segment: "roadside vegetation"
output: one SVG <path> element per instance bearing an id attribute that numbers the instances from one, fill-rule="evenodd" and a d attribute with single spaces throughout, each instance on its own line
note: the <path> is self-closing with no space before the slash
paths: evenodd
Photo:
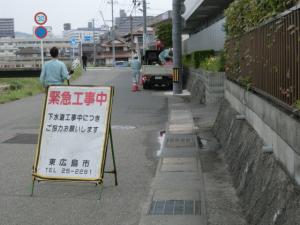
<path id="1" fill-rule="evenodd" d="M 173 47 L 172 46 L 172 22 L 167 22 L 163 23 L 160 23 L 156 28 L 156 33 L 157 37 L 163 44 L 165 48 Z"/>
<path id="2" fill-rule="evenodd" d="M 300 110 L 300 100 L 297 100 L 295 104 L 295 107 Z"/>
<path id="3" fill-rule="evenodd" d="M 194 52 L 191 54 L 185 55 L 183 58 L 183 62 L 184 66 L 189 67 L 196 68 L 194 69 L 200 68 L 208 71 L 219 72 L 224 71 L 224 66 L 225 62 L 223 52 L 216 52 L 212 50 L 209 50 L 205 51 L 198 51 Z"/>
<path id="4" fill-rule="evenodd" d="M 13 101 L 38 94 L 44 91 L 44 89 L 40 83 L 39 78 L 0 78 L 0 104 L 7 103 L 5 102 Z M 76 79 L 81 75 L 82 71 L 80 67 L 76 67 L 78 68 L 75 70 L 73 76 L 72 74 L 71 82 Z"/>
<path id="5" fill-rule="evenodd" d="M 257 33 L 264 28 L 268 34 L 262 34 L 262 38 L 265 40 L 264 45 L 268 51 L 273 52 L 274 47 L 274 43 L 277 43 L 280 35 L 283 36 L 290 33 L 291 38 L 293 34 L 297 34 L 297 24 L 291 24 L 286 30 L 282 27 L 284 23 L 284 17 L 280 17 L 276 18 L 279 14 L 287 10 L 296 5 L 299 0 L 262 0 L 258 1 L 248 0 L 234 0 L 225 11 L 226 21 L 224 26 L 227 39 L 224 50 L 226 61 L 225 65 L 227 77 L 235 80 L 249 89 L 253 86 L 253 76 L 258 75 L 253 72 L 257 66 L 255 53 L 252 52 L 250 48 L 245 46 L 245 41 L 253 40 L 257 40 Z M 272 60 L 263 54 L 259 61 L 265 66 Z M 272 65 L 274 73 L 278 73 L 278 65 Z M 292 104 L 297 108 L 300 109 L 300 100 Z M 289 93 L 284 89 L 285 93 L 281 92 L 280 94 L 289 98 Z M 260 68 L 261 77 L 265 75 L 264 72 L 265 68 Z M 262 79 L 268 80 L 273 78 L 262 77 Z M 249 68 L 241 73 L 242 69 L 246 67 Z M 290 42 L 287 38 L 287 49 Z M 285 88 L 276 88 L 278 91 Z M 265 26 L 261 27 L 261 25 L 265 23 Z M 289 74 L 288 67 L 286 73 Z M 287 79 L 289 79 L 287 74 Z"/>
<path id="6" fill-rule="evenodd" d="M 226 20 L 225 29 L 228 38 L 232 38 L 240 36 L 262 23 L 284 11 L 296 4 L 299 0 L 264 0 L 260 1 L 246 0 L 237 0 L 230 4 L 230 5 L 225 11 Z"/>

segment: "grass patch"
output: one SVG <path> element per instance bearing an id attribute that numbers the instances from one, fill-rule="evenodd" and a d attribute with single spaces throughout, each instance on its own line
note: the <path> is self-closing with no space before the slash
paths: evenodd
<path id="1" fill-rule="evenodd" d="M 4 91 L 0 94 L 0 104 L 2 104 L 11 101 L 22 99 L 22 98 L 35 95 L 44 91 L 44 89 L 41 84 L 39 78 L 0 78 L 0 85 L 5 84 L 9 85 L 9 89 Z M 81 68 L 77 68 L 71 78 L 71 82 L 75 80 L 80 76 L 82 72 Z"/>
<path id="2" fill-rule="evenodd" d="M 17 100 L 25 97 L 34 95 L 39 93 L 43 91 L 43 89 L 39 81 L 39 78 L 0 78 L 0 84 L 7 84 L 9 85 L 9 89 L 0 94 L 0 104 L 11 101 Z"/>

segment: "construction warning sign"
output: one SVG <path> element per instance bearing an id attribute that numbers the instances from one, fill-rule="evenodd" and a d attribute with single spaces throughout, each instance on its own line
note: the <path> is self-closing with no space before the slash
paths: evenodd
<path id="1" fill-rule="evenodd" d="M 111 113 L 113 87 L 83 86 L 50 86 L 47 92 L 39 140 L 34 167 L 33 176 L 43 179 L 102 181 L 103 176 L 107 143 L 108 139 Z"/>

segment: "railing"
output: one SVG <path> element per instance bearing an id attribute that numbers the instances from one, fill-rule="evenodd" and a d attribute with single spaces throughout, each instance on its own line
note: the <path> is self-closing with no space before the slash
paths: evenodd
<path id="1" fill-rule="evenodd" d="M 250 31 L 241 37 L 229 40 L 226 42 L 227 60 L 226 73 L 228 77 L 259 91 L 261 93 L 274 97 L 287 104 L 293 106 L 300 98 L 300 7 L 296 7 L 270 21 Z"/>

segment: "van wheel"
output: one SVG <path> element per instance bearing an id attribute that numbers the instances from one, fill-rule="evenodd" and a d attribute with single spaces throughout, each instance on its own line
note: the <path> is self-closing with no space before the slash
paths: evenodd
<path id="1" fill-rule="evenodd" d="M 150 89 L 150 85 L 148 84 L 143 84 L 143 89 Z"/>

